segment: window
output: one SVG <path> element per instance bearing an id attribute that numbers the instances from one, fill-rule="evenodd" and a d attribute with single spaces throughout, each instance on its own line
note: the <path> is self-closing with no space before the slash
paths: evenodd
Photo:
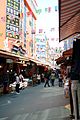
<path id="1" fill-rule="evenodd" d="M 19 26 L 19 19 L 15 18 L 15 25 Z"/>
<path id="2" fill-rule="evenodd" d="M 8 32 L 6 32 L 6 37 L 8 37 Z"/>
<path id="3" fill-rule="evenodd" d="M 15 6 L 13 5 L 15 4 L 11 3 L 11 7 Z"/>
<path id="4" fill-rule="evenodd" d="M 8 1 L 7 5 L 10 7 L 11 5 Z"/>
<path id="5" fill-rule="evenodd" d="M 10 2 L 12 0 L 7 0 L 7 2 Z"/>
<path id="6" fill-rule="evenodd" d="M 10 25 L 7 25 L 6 28 L 8 30 L 10 30 Z"/>
<path id="7" fill-rule="evenodd" d="M 13 27 L 13 31 L 16 31 L 16 29 L 17 28 Z"/>
<path id="8" fill-rule="evenodd" d="M 11 25 L 10 28 L 11 32 L 13 29 L 13 27 Z"/>
<path id="9" fill-rule="evenodd" d="M 20 4 L 18 7 L 18 10 L 20 10 Z"/>
<path id="10" fill-rule="evenodd" d="M 12 38 L 12 36 L 13 38 L 12 33 L 10 33 L 9 36 L 10 37 Z"/>
<path id="11" fill-rule="evenodd" d="M 17 1 L 20 2 L 20 0 Z"/>
<path id="12" fill-rule="evenodd" d="M 8 15 L 7 14 L 6 19 L 7 23 L 10 23 L 10 16 Z"/>
<path id="13" fill-rule="evenodd" d="M 16 32 L 20 31 L 18 30 L 20 29 L 16 28 Z"/>
<path id="14" fill-rule="evenodd" d="M 14 0 L 10 0 L 11 4 L 14 4 Z"/>
<path id="15" fill-rule="evenodd" d="M 19 14 L 19 12 L 17 11 L 15 11 L 15 15 L 18 16 Z"/>
<path id="16" fill-rule="evenodd" d="M 14 9 L 18 10 L 18 6 L 16 5 L 14 5 Z"/>
<path id="17" fill-rule="evenodd" d="M 15 1 L 18 2 L 18 0 Z"/>
<path id="18" fill-rule="evenodd" d="M 9 14 L 10 8 L 7 7 L 7 11 Z"/>
<path id="19" fill-rule="evenodd" d="M 16 11 L 14 9 L 14 15 L 16 15 Z"/>
<path id="20" fill-rule="evenodd" d="M 13 9 L 9 10 L 11 11 L 11 14 L 13 14 Z"/>
<path id="21" fill-rule="evenodd" d="M 15 39 L 19 39 L 19 35 L 15 35 L 14 39 L 15 37 Z"/>
<path id="22" fill-rule="evenodd" d="M 11 24 L 14 24 L 16 22 L 13 20 L 11 20 Z"/>

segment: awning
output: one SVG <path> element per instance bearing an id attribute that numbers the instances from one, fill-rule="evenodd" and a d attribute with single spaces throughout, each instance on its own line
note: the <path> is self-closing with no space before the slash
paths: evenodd
<path id="1" fill-rule="evenodd" d="M 28 66 L 27 65 L 27 64 L 20 62 L 16 61 L 13 63 L 16 63 L 24 67 Z"/>
<path id="2" fill-rule="evenodd" d="M 0 57 L 9 58 L 14 60 L 15 59 L 19 59 L 19 56 L 12 53 L 4 50 L 0 50 Z"/>
<path id="3" fill-rule="evenodd" d="M 8 58 L 11 59 L 15 60 L 19 61 L 17 60 L 24 61 L 28 61 L 30 59 L 28 57 L 24 56 L 17 55 L 13 53 L 3 50 L 0 50 L 0 57 Z"/>
<path id="4" fill-rule="evenodd" d="M 57 64 L 67 63 L 65 62 L 70 61 L 72 60 L 70 59 L 72 55 L 73 49 L 72 48 L 63 52 L 62 56 L 61 56 L 55 60 Z"/>
<path id="5" fill-rule="evenodd" d="M 60 58 L 55 59 L 56 63 L 59 64 L 63 63 L 65 61 L 65 57 L 63 56 L 58 57 Z"/>
<path id="6" fill-rule="evenodd" d="M 61 41 L 73 36 L 74 36 L 80 33 L 80 0 L 59 0 L 59 41 Z"/>
<path id="7" fill-rule="evenodd" d="M 72 55 L 73 49 L 71 49 L 73 48 L 69 49 L 63 52 L 63 55 L 65 58 L 73 56 Z"/>

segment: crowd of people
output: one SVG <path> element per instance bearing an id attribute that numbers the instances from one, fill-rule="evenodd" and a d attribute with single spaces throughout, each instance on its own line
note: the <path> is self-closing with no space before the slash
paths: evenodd
<path id="1" fill-rule="evenodd" d="M 45 73 L 39 74 L 40 73 L 34 74 L 33 73 L 32 80 L 34 81 L 35 76 L 36 78 L 36 82 L 37 84 L 44 83 L 44 87 L 49 86 L 47 87 L 54 86 L 55 79 L 57 78 L 56 72 L 54 70 L 48 71 L 48 69 L 43 72 Z M 19 94 L 20 94 L 20 89 L 19 88 L 21 80 L 23 83 L 23 78 L 24 78 L 22 74 L 21 73 L 19 74 L 15 73 L 14 76 L 14 81 L 16 81 L 16 93 Z M 58 75 L 59 83 L 59 87 L 63 86 L 62 85 L 62 79 L 60 74 Z M 35 82 L 33 82 L 33 83 L 34 83 Z"/>
<path id="2" fill-rule="evenodd" d="M 53 86 L 54 86 L 55 79 L 56 80 L 58 80 L 58 84 L 60 88 L 61 87 L 63 86 L 63 77 L 60 71 L 59 72 L 55 70 L 52 69 L 49 71 L 46 69 L 44 73 L 44 86 L 45 88 L 47 84 L 48 87 Z"/>
<path id="3" fill-rule="evenodd" d="M 61 87 L 64 85 L 64 82 L 67 78 L 65 74 L 65 77 L 63 77 L 60 71 L 61 70 L 57 71 L 56 69 L 54 70 L 52 69 L 48 70 L 47 68 L 43 70 L 45 71 L 41 72 L 43 73 L 39 73 L 39 70 L 36 74 L 35 72 L 31 78 L 32 80 L 32 86 L 35 86 L 35 84 L 39 85 L 39 84 L 43 83 L 43 86 L 46 87 L 46 86 L 51 87 L 55 86 L 55 81 L 57 81 L 58 86 Z M 15 89 L 17 94 L 20 94 L 20 87 L 19 89 L 20 85 L 20 82 L 23 82 L 24 77 L 22 73 L 17 74 L 19 73 L 14 73 L 14 80 L 16 83 L 16 88 Z M 4 85 L 6 86 L 6 81 Z M 7 78 L 6 76 L 5 80 Z M 6 88 L 5 86 L 4 88 Z"/>

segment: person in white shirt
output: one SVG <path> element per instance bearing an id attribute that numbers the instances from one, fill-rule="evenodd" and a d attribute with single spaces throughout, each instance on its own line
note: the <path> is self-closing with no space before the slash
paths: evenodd
<path id="1" fill-rule="evenodd" d="M 19 77 L 16 73 L 16 92 L 18 95 L 20 91 L 19 90 L 20 83 L 19 78 Z"/>
<path id="2" fill-rule="evenodd" d="M 55 72 L 52 71 L 50 77 L 52 86 L 54 86 L 55 76 Z"/>
<path id="3" fill-rule="evenodd" d="M 23 76 L 20 72 L 19 78 L 20 82 L 23 82 L 24 77 Z"/>
<path id="4" fill-rule="evenodd" d="M 37 74 L 37 79 L 39 85 L 41 81 L 41 77 L 40 74 Z"/>

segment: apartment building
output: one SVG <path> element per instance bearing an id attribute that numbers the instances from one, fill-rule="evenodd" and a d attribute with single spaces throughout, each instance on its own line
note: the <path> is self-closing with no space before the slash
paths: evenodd
<path id="1" fill-rule="evenodd" d="M 34 0 L 28 0 L 30 1 L 24 0 L 3 0 L 1 1 L 0 20 L 0 49 L 5 50 L 12 52 L 16 53 L 14 54 L 22 55 L 26 54 L 28 57 L 28 55 L 33 56 L 34 49 L 33 46 L 35 38 L 36 26 L 36 6 Z"/>

